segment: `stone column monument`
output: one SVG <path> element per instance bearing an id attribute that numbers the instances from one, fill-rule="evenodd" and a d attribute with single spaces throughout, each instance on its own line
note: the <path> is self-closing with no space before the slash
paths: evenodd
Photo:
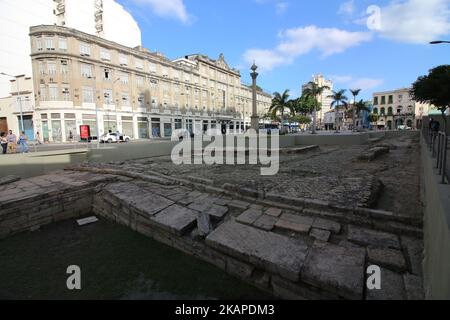
<path id="1" fill-rule="evenodd" d="M 258 67 L 254 63 L 251 68 L 252 72 L 250 75 L 251 75 L 253 81 L 252 82 L 252 92 L 253 96 L 252 107 L 251 128 L 256 131 L 260 130 L 259 129 L 259 117 L 257 111 L 257 91 L 256 82 L 258 75 L 256 71 Z"/>

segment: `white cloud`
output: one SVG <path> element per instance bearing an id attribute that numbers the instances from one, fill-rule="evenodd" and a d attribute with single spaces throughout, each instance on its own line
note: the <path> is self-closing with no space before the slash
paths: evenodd
<path id="1" fill-rule="evenodd" d="M 142 5 L 147 5 L 151 7 L 153 12 L 157 15 L 163 17 L 167 17 L 176 19 L 186 24 L 190 23 L 192 20 L 192 16 L 188 13 L 185 5 L 184 0 L 131 0 L 136 3 Z"/>
<path id="2" fill-rule="evenodd" d="M 419 44 L 428 44 L 428 42 L 450 34 L 450 0 L 396 0 L 391 2 L 388 6 L 381 7 L 381 20 L 380 29 L 377 30 L 382 37 L 400 42 Z"/>
<path id="3" fill-rule="evenodd" d="M 341 4 L 339 10 L 338 9 L 338 14 L 343 15 L 351 15 L 355 12 L 356 8 L 355 7 L 354 0 L 350 0 Z"/>
<path id="4" fill-rule="evenodd" d="M 349 75 L 333 75 L 329 77 L 337 84 L 343 85 L 350 89 L 360 89 L 363 91 L 371 90 L 378 87 L 384 83 L 383 79 L 372 78 L 368 77 L 356 77 Z"/>
<path id="5" fill-rule="evenodd" d="M 298 57 L 314 50 L 318 50 L 323 58 L 334 54 L 341 53 L 350 48 L 371 40 L 372 36 L 371 32 L 351 32 L 334 28 L 319 28 L 315 26 L 308 26 L 284 30 L 278 34 L 280 41 L 275 49 L 250 49 L 245 52 L 244 58 L 247 63 L 251 63 L 254 59 L 262 69 L 269 71 L 280 65 L 290 64 Z"/>
<path id="6" fill-rule="evenodd" d="M 277 14 L 281 14 L 285 13 L 289 6 L 289 4 L 285 2 L 280 2 L 276 4 L 276 12 Z"/>

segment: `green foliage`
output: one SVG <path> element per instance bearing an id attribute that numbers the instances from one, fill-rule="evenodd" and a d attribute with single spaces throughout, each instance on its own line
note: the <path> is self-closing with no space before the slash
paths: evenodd
<path id="1" fill-rule="evenodd" d="M 331 106 L 336 108 L 338 111 L 342 105 L 344 107 L 347 108 L 348 106 L 348 97 L 344 95 L 346 90 L 339 90 L 337 91 L 333 91 L 333 94 L 327 97 L 333 99 L 332 105 Z"/>
<path id="2" fill-rule="evenodd" d="M 290 120 L 295 123 L 295 122 L 301 124 L 309 124 L 313 121 L 312 120 L 310 117 L 303 115 L 297 115 L 293 117 Z"/>
<path id="3" fill-rule="evenodd" d="M 446 111 L 450 106 L 450 65 L 442 65 L 430 70 L 428 75 L 419 77 L 413 86 L 410 92 L 411 97 L 416 101 L 423 103 L 431 104 L 437 107 L 442 113 L 444 115 Z"/>
<path id="4" fill-rule="evenodd" d="M 295 115 L 295 102 L 292 101 L 294 100 L 289 100 L 289 90 L 285 90 L 283 94 L 281 94 L 277 92 L 274 93 L 274 96 L 272 100 L 272 104 L 269 110 L 269 114 L 270 113 L 275 117 L 276 117 L 279 112 L 281 115 L 281 119 L 284 120 L 285 116 L 285 112 L 287 108 L 290 111 L 291 115 Z"/>

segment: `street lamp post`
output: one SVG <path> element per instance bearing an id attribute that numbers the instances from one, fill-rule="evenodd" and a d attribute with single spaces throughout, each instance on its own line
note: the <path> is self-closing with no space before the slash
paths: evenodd
<path id="1" fill-rule="evenodd" d="M 441 41 L 433 41 L 429 43 L 433 45 L 440 44 L 450 44 L 450 41 L 445 41 L 439 40 Z"/>
<path id="2" fill-rule="evenodd" d="M 100 133 L 99 128 L 100 122 L 99 124 L 98 109 L 97 100 L 96 81 L 96 77 L 92 76 L 89 76 L 88 79 L 94 80 L 94 98 L 96 117 L 96 122 L 97 140 L 97 147 L 99 150 L 100 146 Z"/>
<path id="3" fill-rule="evenodd" d="M 20 96 L 19 79 L 19 77 L 10 75 L 3 72 L 0 74 L 2 75 L 17 79 L 16 80 L 17 93 L 17 97 L 19 104 L 20 114 L 21 130 L 19 131 L 24 131 L 24 124 L 22 106 L 22 100 Z"/>
<path id="4" fill-rule="evenodd" d="M 250 74 L 252 78 L 252 92 L 253 96 L 252 109 L 251 126 L 253 130 L 258 131 L 259 129 L 259 117 L 257 113 L 257 87 L 256 82 L 258 75 L 256 71 L 258 68 L 254 62 L 251 68 L 252 72 L 251 74 Z"/>

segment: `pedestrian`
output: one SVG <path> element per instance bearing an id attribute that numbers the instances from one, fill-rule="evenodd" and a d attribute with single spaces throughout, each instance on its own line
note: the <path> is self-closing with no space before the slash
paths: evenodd
<path id="1" fill-rule="evenodd" d="M 440 123 L 437 121 L 433 119 L 432 119 L 430 123 L 430 128 L 434 135 L 435 135 L 439 132 L 440 128 Z"/>
<path id="2" fill-rule="evenodd" d="M 12 130 L 9 130 L 9 133 L 6 138 L 8 143 L 8 149 L 9 153 L 16 153 L 16 148 L 17 138 L 15 134 L 14 134 Z"/>
<path id="3" fill-rule="evenodd" d="M 69 141 L 72 142 L 73 142 L 73 137 L 74 139 L 72 131 L 69 131 Z"/>
<path id="4" fill-rule="evenodd" d="M 35 136 L 35 138 L 36 142 L 40 145 L 42 145 L 40 134 L 38 131 Z"/>
<path id="5" fill-rule="evenodd" d="M 7 152 L 8 141 L 6 137 L 6 134 L 3 132 L 1 132 L 0 135 L 0 141 L 2 149 L 2 154 L 6 154 Z"/>
<path id="6" fill-rule="evenodd" d="M 21 147 L 21 153 L 28 153 L 29 150 L 28 145 L 28 137 L 26 136 L 24 131 L 22 131 L 19 137 L 18 142 L 18 143 Z"/>

